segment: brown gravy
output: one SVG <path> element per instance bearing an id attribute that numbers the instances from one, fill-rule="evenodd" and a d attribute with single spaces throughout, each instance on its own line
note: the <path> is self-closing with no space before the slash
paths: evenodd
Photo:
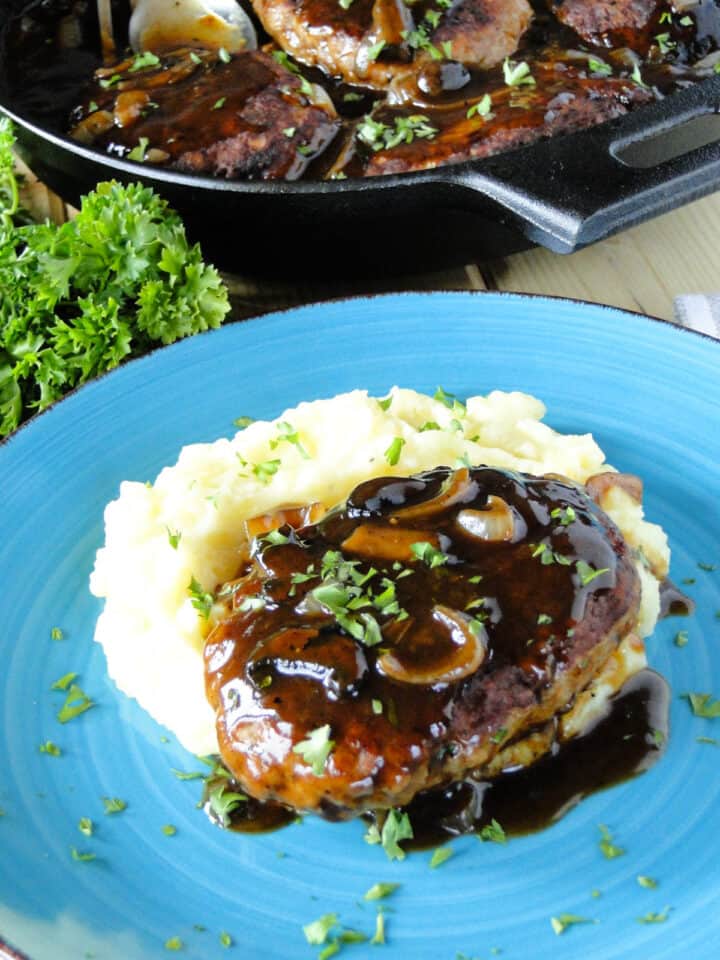
<path id="1" fill-rule="evenodd" d="M 496 819 L 508 837 L 530 833 L 549 827 L 591 794 L 628 780 L 652 767 L 663 756 L 668 740 L 668 712 L 670 692 L 667 682 L 654 671 L 646 669 L 632 677 L 612 699 L 609 713 L 582 736 L 567 742 L 528 768 L 507 771 L 492 781 L 465 780 L 437 789 L 420 793 L 406 809 L 412 823 L 415 836 L 408 846 L 415 849 L 428 848 L 465 834 L 476 833 Z M 251 799 L 232 814 L 229 829 L 245 833 L 267 832 L 287 825 L 296 819 L 295 812 L 279 804 L 261 803 Z M 205 809 L 216 824 L 222 825 L 205 803 Z M 231 784 L 230 789 L 242 790 L 239 786 Z"/>

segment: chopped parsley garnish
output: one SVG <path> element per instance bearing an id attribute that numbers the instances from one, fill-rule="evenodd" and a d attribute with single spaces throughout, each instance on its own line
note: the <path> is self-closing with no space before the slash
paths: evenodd
<path id="1" fill-rule="evenodd" d="M 288 422 L 284 421 L 277 424 L 277 428 L 279 436 L 277 438 L 270 441 L 270 445 L 271 449 L 276 449 L 279 444 L 283 442 L 287 442 L 296 447 L 303 459 L 310 459 L 310 456 L 300 440 L 298 431 Z M 269 461 L 274 463 L 279 461 Z"/>
<path id="2" fill-rule="evenodd" d="M 182 533 L 178 530 L 173 531 L 168 527 L 166 527 L 167 535 L 169 544 L 173 549 L 177 550 L 179 544 L 182 537 Z"/>
<path id="3" fill-rule="evenodd" d="M 553 622 L 552 617 L 544 613 L 540 613 L 537 618 L 537 625 L 547 625 Z"/>
<path id="4" fill-rule="evenodd" d="M 390 860 L 396 859 L 401 860 L 405 858 L 406 854 L 399 844 L 403 840 L 413 838 L 414 834 L 408 813 L 402 813 L 395 809 L 390 809 L 387 813 L 381 832 L 375 823 L 371 825 L 364 838 L 368 844 L 381 844 Z"/>
<path id="5" fill-rule="evenodd" d="M 237 430 L 242 430 L 246 428 L 251 424 L 255 422 L 255 418 L 248 416 L 242 416 L 237 418 L 233 421 L 233 425 L 239 429 Z"/>
<path id="6" fill-rule="evenodd" d="M 431 569 L 447 564 L 449 557 L 441 551 L 436 549 L 428 541 L 420 541 L 410 545 L 410 549 L 414 556 L 423 562 Z"/>
<path id="7" fill-rule="evenodd" d="M 124 811 L 127 807 L 127 803 L 121 799 L 116 797 L 112 798 L 103 796 L 102 799 L 105 814 L 108 815 L 116 814 Z"/>
<path id="8" fill-rule="evenodd" d="M 230 934 L 226 931 L 222 931 L 219 935 L 219 941 L 221 945 L 225 948 L 230 948 L 233 944 L 233 940 Z"/>
<path id="9" fill-rule="evenodd" d="M 307 737 L 292 748 L 293 753 L 300 755 L 306 764 L 310 765 L 313 773 L 316 777 L 322 775 L 327 759 L 335 745 L 330 736 L 330 725 L 327 724 L 310 732 Z"/>
<path id="10" fill-rule="evenodd" d="M 484 120 L 491 117 L 492 103 L 490 94 L 486 93 L 480 100 L 470 106 L 466 113 L 466 118 L 470 119 L 475 116 Z"/>
<path id="11" fill-rule="evenodd" d="M 347 11 L 355 0 L 338 0 L 338 3 L 341 8 Z"/>
<path id="12" fill-rule="evenodd" d="M 702 562 L 697 563 L 698 568 L 704 571 L 709 572 L 713 572 L 717 570 L 717 564 L 708 563 Z"/>
<path id="13" fill-rule="evenodd" d="M 146 51 L 136 56 L 131 67 L 129 68 L 129 72 L 134 72 L 152 67 L 158 66 L 160 63 L 160 58 L 150 51 Z"/>
<path id="14" fill-rule="evenodd" d="M 600 76 L 608 76 L 612 75 L 612 67 L 603 61 L 592 56 L 588 56 L 588 68 L 593 73 Z"/>
<path id="15" fill-rule="evenodd" d="M 376 917 L 376 923 L 375 932 L 370 942 L 373 945 L 385 945 L 385 919 L 383 911 L 379 911 Z"/>
<path id="16" fill-rule="evenodd" d="M 567 913 L 563 913 L 556 916 L 551 917 L 550 921 L 552 928 L 556 935 L 561 935 L 570 927 L 574 925 L 579 925 L 591 923 L 596 923 L 597 921 L 577 915 Z"/>
<path id="17" fill-rule="evenodd" d="M 658 881 L 651 877 L 644 875 L 637 875 L 637 881 L 640 886 L 647 889 L 656 889 L 658 886 Z"/>
<path id="18" fill-rule="evenodd" d="M 409 144 L 416 139 L 432 139 L 438 131 L 430 125 L 427 116 L 419 114 L 414 114 L 407 116 L 399 116 L 394 118 L 393 125 L 389 125 L 374 119 L 367 115 L 357 129 L 357 135 L 360 140 L 375 151 L 386 149 L 392 149 L 404 143 Z"/>
<path id="19" fill-rule="evenodd" d="M 381 715 L 383 712 L 383 705 L 381 700 L 377 699 L 372 699 L 372 708 L 373 714 L 377 715 Z"/>
<path id="20" fill-rule="evenodd" d="M 105 78 L 100 80 L 100 86 L 104 89 L 108 89 L 120 82 L 121 78 L 120 74 L 114 74 L 109 78 Z"/>
<path id="21" fill-rule="evenodd" d="M 389 465 L 393 466 L 398 463 L 402 449 L 406 442 L 402 437 L 395 437 L 384 453 L 385 459 Z"/>
<path id="22" fill-rule="evenodd" d="M 376 61 L 386 45 L 386 40 L 381 40 L 369 47 L 367 54 L 367 58 L 370 63 Z"/>
<path id="23" fill-rule="evenodd" d="M 433 431 L 441 429 L 440 425 L 434 421 L 427 421 L 419 427 L 419 432 Z"/>
<path id="24" fill-rule="evenodd" d="M 256 478 L 265 484 L 269 484 L 272 478 L 278 471 L 282 461 L 278 459 L 271 459 L 252 466 L 252 471 Z"/>
<path id="25" fill-rule="evenodd" d="M 208 791 L 208 801 L 211 813 L 220 821 L 223 827 L 229 827 L 231 820 L 231 814 L 247 803 L 247 795 L 229 790 L 226 783 L 220 778 Z M 213 779 L 212 773 L 206 780 L 206 782 Z"/>
<path id="26" fill-rule="evenodd" d="M 691 708 L 694 715 L 703 718 L 714 719 L 720 717 L 720 700 L 712 700 L 712 694 L 689 693 L 684 695 L 689 702 Z"/>
<path id="27" fill-rule="evenodd" d="M 127 158 L 130 160 L 140 163 L 144 163 L 149 145 L 149 139 L 146 137 L 141 137 L 135 147 L 128 153 Z"/>
<path id="28" fill-rule="evenodd" d="M 399 883 L 386 882 L 386 883 L 379 882 L 370 887 L 364 895 L 364 899 L 368 901 L 372 901 L 386 898 L 396 891 L 402 885 Z"/>
<path id="29" fill-rule="evenodd" d="M 179 951 L 184 948 L 184 944 L 181 938 L 176 936 L 169 939 L 165 942 L 164 946 L 166 950 L 173 951 Z"/>
<path id="30" fill-rule="evenodd" d="M 51 639 L 58 641 L 64 639 L 64 634 L 62 629 L 58 627 L 53 627 L 50 633 Z"/>
<path id="31" fill-rule="evenodd" d="M 221 61 L 226 64 L 230 62 L 232 58 L 228 51 L 222 47 L 218 51 L 218 56 Z"/>
<path id="32" fill-rule="evenodd" d="M 78 828 L 81 833 L 86 836 L 89 837 L 93 835 L 94 827 L 93 821 L 89 818 L 85 817 L 81 817 L 78 823 Z"/>
<path id="33" fill-rule="evenodd" d="M 635 84 L 645 89 L 649 89 L 648 85 L 644 82 L 641 75 L 639 62 L 636 62 L 631 73 L 630 78 Z"/>
<path id="34" fill-rule="evenodd" d="M 166 836 L 175 836 L 177 832 L 177 828 L 171 824 L 166 824 L 162 826 L 162 833 Z"/>
<path id="35" fill-rule="evenodd" d="M 424 51 L 430 55 L 431 59 L 438 61 L 444 58 L 450 59 L 452 55 L 451 45 L 447 43 L 441 43 L 439 47 L 432 43 L 430 39 L 429 30 L 425 24 L 421 24 L 415 29 L 401 31 L 401 37 L 411 49 Z M 431 24 L 431 17 L 425 17 Z"/>
<path id="36" fill-rule="evenodd" d="M 66 723 L 95 706 L 95 704 L 84 692 L 77 684 L 73 683 L 69 687 L 64 704 L 58 713 L 57 718 L 60 723 Z"/>
<path id="37" fill-rule="evenodd" d="M 531 73 L 529 65 L 526 61 L 515 62 L 506 57 L 503 63 L 503 75 L 505 84 L 509 86 L 517 86 L 526 85 L 533 86 L 537 83 Z"/>
<path id="38" fill-rule="evenodd" d="M 671 908 L 667 906 L 660 912 L 650 912 L 641 917 L 637 918 L 637 921 L 642 924 L 653 924 L 665 922 L 668 918 Z"/>
<path id="39" fill-rule="evenodd" d="M 227 98 L 225 97 L 221 97 L 214 103 L 211 109 L 216 110 L 222 109 L 226 102 Z"/>
<path id="40" fill-rule="evenodd" d="M 433 400 L 440 402 L 458 416 L 464 416 L 466 413 L 466 407 L 455 395 L 444 390 L 442 386 L 438 386 L 433 396 Z"/>
<path id="41" fill-rule="evenodd" d="M 377 399 L 377 402 L 380 408 L 385 412 L 390 408 L 393 398 L 392 394 L 382 399 Z"/>
<path id="42" fill-rule="evenodd" d="M 208 619 L 215 599 L 213 594 L 204 590 L 204 589 L 197 579 L 193 576 L 190 583 L 187 588 L 190 596 L 192 605 L 206 621 Z"/>
<path id="43" fill-rule="evenodd" d="M 494 842 L 502 844 L 507 844 L 507 836 L 504 830 L 498 821 L 493 818 L 490 823 L 482 827 L 480 831 L 476 834 L 477 838 L 485 842 Z"/>
<path id="44" fill-rule="evenodd" d="M 554 519 L 558 519 L 561 525 L 567 526 L 574 522 L 577 518 L 577 515 L 572 506 L 568 506 L 563 508 L 557 507 L 552 510 L 550 516 Z"/>
<path id="45" fill-rule="evenodd" d="M 720 742 L 716 738 L 704 737 L 700 736 L 695 738 L 697 743 L 707 744 L 716 746 L 720 746 Z"/>
<path id="46" fill-rule="evenodd" d="M 76 849 L 73 845 L 70 849 L 72 859 L 79 862 L 88 862 L 92 861 L 96 859 L 96 854 L 91 852 L 82 853 Z"/>
<path id="47" fill-rule="evenodd" d="M 671 40 L 669 32 L 665 32 L 654 36 L 661 54 L 664 55 L 676 49 L 677 45 L 673 40 Z"/>
<path id="48" fill-rule="evenodd" d="M 39 748 L 40 753 L 49 755 L 55 757 L 60 757 L 62 754 L 62 750 L 52 740 L 47 740 L 46 742 L 41 744 Z"/>
<path id="49" fill-rule="evenodd" d="M 273 58 L 282 66 L 296 76 L 300 82 L 300 92 L 307 96 L 312 95 L 313 90 L 312 85 L 301 73 L 299 67 L 290 60 L 288 54 L 282 50 L 275 50 L 272 54 Z"/>
<path id="50" fill-rule="evenodd" d="M 531 557 L 539 557 L 542 565 L 549 565 L 556 563 L 560 565 L 569 566 L 572 562 L 568 556 L 553 551 L 548 543 L 543 542 L 538 544 L 529 544 L 532 550 Z"/>
<path id="51" fill-rule="evenodd" d="M 506 728 L 500 727 L 490 738 L 491 742 L 498 744 L 503 742 L 507 736 L 508 732 Z"/>
<path id="52" fill-rule="evenodd" d="M 675 636 L 673 641 L 676 646 L 681 647 L 686 646 L 689 640 L 688 633 L 685 629 L 677 632 Z"/>
<path id="53" fill-rule="evenodd" d="M 614 859 L 625 854 L 625 849 L 615 844 L 611 834 L 606 825 L 600 823 L 599 828 L 601 834 L 601 838 L 599 842 L 599 846 L 603 856 L 607 859 Z"/>
<path id="54" fill-rule="evenodd" d="M 303 932 L 308 943 L 312 945 L 321 945 L 325 943 L 331 930 L 338 924 L 338 916 L 334 913 L 329 913 L 323 915 L 316 920 L 303 926 Z"/>
<path id="55" fill-rule="evenodd" d="M 203 779 L 206 775 L 201 771 L 197 771 L 185 772 L 171 767 L 172 772 L 177 779 L 183 781 L 187 781 L 199 779 Z"/>
<path id="56" fill-rule="evenodd" d="M 290 542 L 290 538 L 286 535 L 280 532 L 280 530 L 272 530 L 258 539 L 262 542 L 267 543 L 274 546 L 286 544 Z"/>
<path id="57" fill-rule="evenodd" d="M 77 673 L 67 673 L 52 684 L 50 688 L 52 690 L 66 691 L 77 677 Z"/>
<path id="58" fill-rule="evenodd" d="M 576 562 L 576 570 L 582 586 L 587 586 L 598 577 L 605 573 L 609 572 L 609 568 L 602 568 L 596 569 L 581 559 Z"/>
<path id="59" fill-rule="evenodd" d="M 435 848 L 429 863 L 430 868 L 434 869 L 440 866 L 454 855 L 453 847 L 447 846 Z"/>

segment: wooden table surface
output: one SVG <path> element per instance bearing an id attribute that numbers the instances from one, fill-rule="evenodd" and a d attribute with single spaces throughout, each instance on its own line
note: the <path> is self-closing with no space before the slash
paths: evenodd
<path id="1" fill-rule="evenodd" d="M 540 248 L 508 257 L 454 269 L 399 277 L 388 277 L 364 283 L 288 285 L 257 282 L 250 278 L 224 275 L 230 289 L 236 317 L 248 317 L 277 308 L 333 297 L 383 291 L 445 289 L 495 290 L 554 295 L 599 302 L 672 320 L 674 297 L 680 294 L 718 292 L 720 283 L 720 192 L 569 256 L 561 256 Z M 64 203 L 35 179 L 27 168 L 21 168 L 25 178 L 24 201 L 37 216 L 62 221 L 73 213 Z"/>

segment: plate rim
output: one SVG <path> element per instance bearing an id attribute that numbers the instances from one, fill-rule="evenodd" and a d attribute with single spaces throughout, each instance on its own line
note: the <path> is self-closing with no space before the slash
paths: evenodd
<path id="1" fill-rule="evenodd" d="M 720 347 L 720 340 L 706 333 L 685 327 L 671 320 L 642 312 L 577 298 L 528 292 L 481 290 L 458 288 L 434 288 L 362 293 L 350 295 L 340 295 L 279 308 L 246 317 L 226 320 L 218 327 L 187 336 L 165 345 L 159 345 L 148 352 L 126 360 L 90 380 L 77 385 L 48 407 L 33 414 L 6 437 L 0 438 L 0 451 L 9 444 L 32 424 L 87 387 L 101 383 L 116 372 L 124 368 L 150 362 L 156 354 L 178 348 L 200 337 L 208 337 L 250 323 L 254 326 L 300 311 L 328 305 L 341 305 L 417 296 L 432 299 L 443 299 L 446 294 L 465 296 L 469 299 L 489 297 L 502 300 L 562 303 L 629 316 L 633 323 L 642 320 L 668 328 Z"/>

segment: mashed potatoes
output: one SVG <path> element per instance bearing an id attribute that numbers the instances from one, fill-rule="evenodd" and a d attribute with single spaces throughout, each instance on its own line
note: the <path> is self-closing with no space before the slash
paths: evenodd
<path id="1" fill-rule="evenodd" d="M 591 435 L 561 435 L 541 422 L 546 410 L 540 401 L 526 394 L 493 392 L 486 397 L 471 397 L 464 406 L 443 394 L 435 398 L 395 387 L 382 402 L 359 390 L 292 408 L 272 422 L 254 422 L 231 439 L 184 447 L 176 464 L 163 470 L 152 487 L 139 482 L 122 482 L 119 497 L 105 511 L 106 543 L 98 552 L 90 590 L 106 602 L 94 635 L 105 649 L 109 673 L 122 691 L 133 697 L 157 720 L 168 727 L 188 750 L 201 754 L 217 752 L 213 713 L 205 700 L 202 650 L 209 623 L 194 609 L 188 588 L 193 578 L 209 593 L 236 573 L 244 540 L 244 521 L 286 505 L 320 502 L 329 507 L 343 500 L 360 481 L 379 476 L 413 474 L 439 465 L 484 464 L 539 475 L 553 472 L 580 482 L 609 468 Z M 637 551 L 642 583 L 641 634 L 652 631 L 658 614 L 658 579 L 667 573 L 669 553 L 663 530 L 643 519 L 642 508 L 623 491 L 614 488 L 605 508 Z"/>

